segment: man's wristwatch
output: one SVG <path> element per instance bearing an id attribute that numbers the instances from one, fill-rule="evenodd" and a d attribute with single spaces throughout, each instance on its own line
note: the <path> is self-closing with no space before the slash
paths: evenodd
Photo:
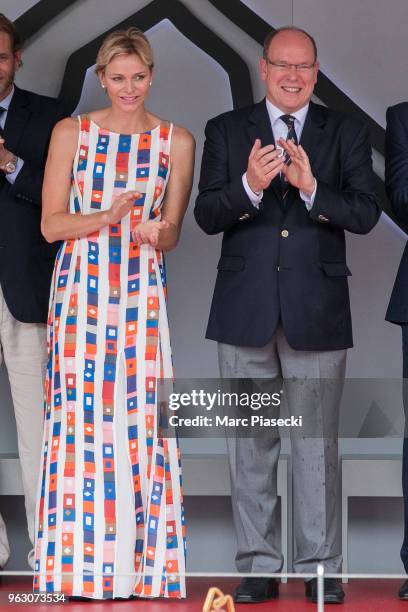
<path id="1" fill-rule="evenodd" d="M 3 165 L 3 170 L 6 174 L 10 174 L 16 171 L 18 158 L 14 155 L 10 160 Z"/>

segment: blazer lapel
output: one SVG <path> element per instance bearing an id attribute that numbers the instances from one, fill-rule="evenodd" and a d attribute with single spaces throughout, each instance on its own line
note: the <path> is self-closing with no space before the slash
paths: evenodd
<path id="1" fill-rule="evenodd" d="M 31 113 L 28 99 L 24 92 L 15 86 L 15 90 L 13 95 L 7 115 L 4 131 L 5 145 L 7 149 L 16 154 L 19 142 L 23 134 L 25 126 L 29 118 Z"/>
<path id="2" fill-rule="evenodd" d="M 257 137 L 261 140 L 261 145 L 265 146 L 269 144 L 275 144 L 271 125 L 266 105 L 266 100 L 265 97 L 262 101 L 254 105 L 252 112 L 249 116 L 248 120 L 249 120 L 248 132 L 252 143 L 252 145 Z"/>
<path id="3" fill-rule="evenodd" d="M 272 128 L 268 112 L 266 106 L 266 100 L 265 97 L 262 101 L 255 105 L 253 111 L 249 117 L 248 133 L 252 146 L 258 137 L 261 141 L 261 147 L 265 146 L 269 144 L 275 144 Z M 279 176 L 277 176 L 271 183 L 270 188 L 275 194 L 280 204 L 282 200 L 281 189 Z"/>
<path id="4" fill-rule="evenodd" d="M 312 102 L 310 102 L 309 109 L 307 114 L 300 141 L 300 143 L 308 155 L 310 164 L 313 170 L 313 162 L 322 144 L 322 141 L 325 137 L 324 127 L 326 122 L 323 112 L 323 107 Z"/>

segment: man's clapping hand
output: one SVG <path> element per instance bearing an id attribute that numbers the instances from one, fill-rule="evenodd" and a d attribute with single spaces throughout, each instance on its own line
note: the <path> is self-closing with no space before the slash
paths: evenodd
<path id="1" fill-rule="evenodd" d="M 287 141 L 281 138 L 277 143 L 284 148 L 284 149 L 290 157 L 290 165 L 285 165 L 282 171 L 287 181 L 293 186 L 298 188 L 302 192 L 310 196 L 313 192 L 315 188 L 315 181 L 307 154 L 301 145 L 296 145 L 290 140 Z"/>
<path id="2" fill-rule="evenodd" d="M 274 145 L 267 145 L 262 148 L 260 139 L 256 139 L 249 156 L 246 177 L 249 186 L 254 193 L 258 193 L 269 187 L 271 182 L 281 171 L 284 164 L 283 158 L 281 154 L 281 150 L 276 149 Z"/>

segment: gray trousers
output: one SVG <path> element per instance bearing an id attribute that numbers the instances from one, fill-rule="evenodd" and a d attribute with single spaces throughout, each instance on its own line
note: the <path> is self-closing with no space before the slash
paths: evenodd
<path id="1" fill-rule="evenodd" d="M 266 378 L 303 379 L 303 383 L 288 384 L 285 392 L 289 416 L 302 416 L 306 435 L 292 429 L 290 434 L 291 440 L 293 479 L 293 514 L 295 547 L 294 570 L 299 573 L 315 572 L 317 563 L 322 563 L 326 572 L 335 573 L 340 570 L 342 558 L 338 543 L 339 506 L 338 501 L 338 444 L 337 440 L 339 408 L 346 367 L 346 350 L 316 352 L 295 350 L 290 347 L 280 325 L 271 341 L 264 347 L 240 347 L 218 343 L 218 350 L 221 378 L 261 379 Z M 279 521 L 277 517 L 277 467 L 280 450 L 280 437 L 271 435 L 266 428 L 264 432 L 252 438 L 227 437 L 230 467 L 233 515 L 238 547 L 236 561 L 237 570 L 244 573 L 257 572 L 280 572 L 283 560 L 279 545 Z M 316 391 L 316 380 L 327 379 L 323 401 Z"/>
<path id="2" fill-rule="evenodd" d="M 34 528 L 36 501 L 39 481 L 43 427 L 44 382 L 47 357 L 46 332 L 46 324 L 22 323 L 14 318 L 9 311 L 0 288 L 0 366 L 4 363 L 7 369 L 16 420 L 19 457 L 21 466 L 28 531 L 30 540 L 34 545 Z M 5 525 L 0 513 L 0 566 L 4 566 L 9 558 L 10 550 Z M 28 554 L 28 563 L 34 570 L 33 555 L 33 549 Z"/>

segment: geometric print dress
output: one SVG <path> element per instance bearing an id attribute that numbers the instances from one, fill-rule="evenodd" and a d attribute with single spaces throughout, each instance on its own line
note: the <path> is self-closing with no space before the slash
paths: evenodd
<path id="1" fill-rule="evenodd" d="M 141 222 L 160 217 L 163 198 L 170 172 L 169 155 L 173 125 L 166 122 L 144 133 L 127 135 L 102 129 L 87 116 L 78 117 L 80 129 L 73 169 L 69 205 L 70 214 L 88 214 L 109 209 L 114 198 L 125 191 L 134 190 L 142 194 L 125 218 L 85 237 L 65 241 L 58 254 L 52 282 L 48 326 L 48 363 L 45 390 L 43 451 L 37 505 L 34 592 L 63 592 L 68 595 L 99 599 L 119 597 L 185 597 L 185 533 L 179 448 L 175 437 L 158 437 L 156 384 L 159 378 L 172 378 L 173 372 L 166 304 L 166 279 L 162 252 L 148 245 L 139 246 L 131 240 L 131 232 Z"/>

